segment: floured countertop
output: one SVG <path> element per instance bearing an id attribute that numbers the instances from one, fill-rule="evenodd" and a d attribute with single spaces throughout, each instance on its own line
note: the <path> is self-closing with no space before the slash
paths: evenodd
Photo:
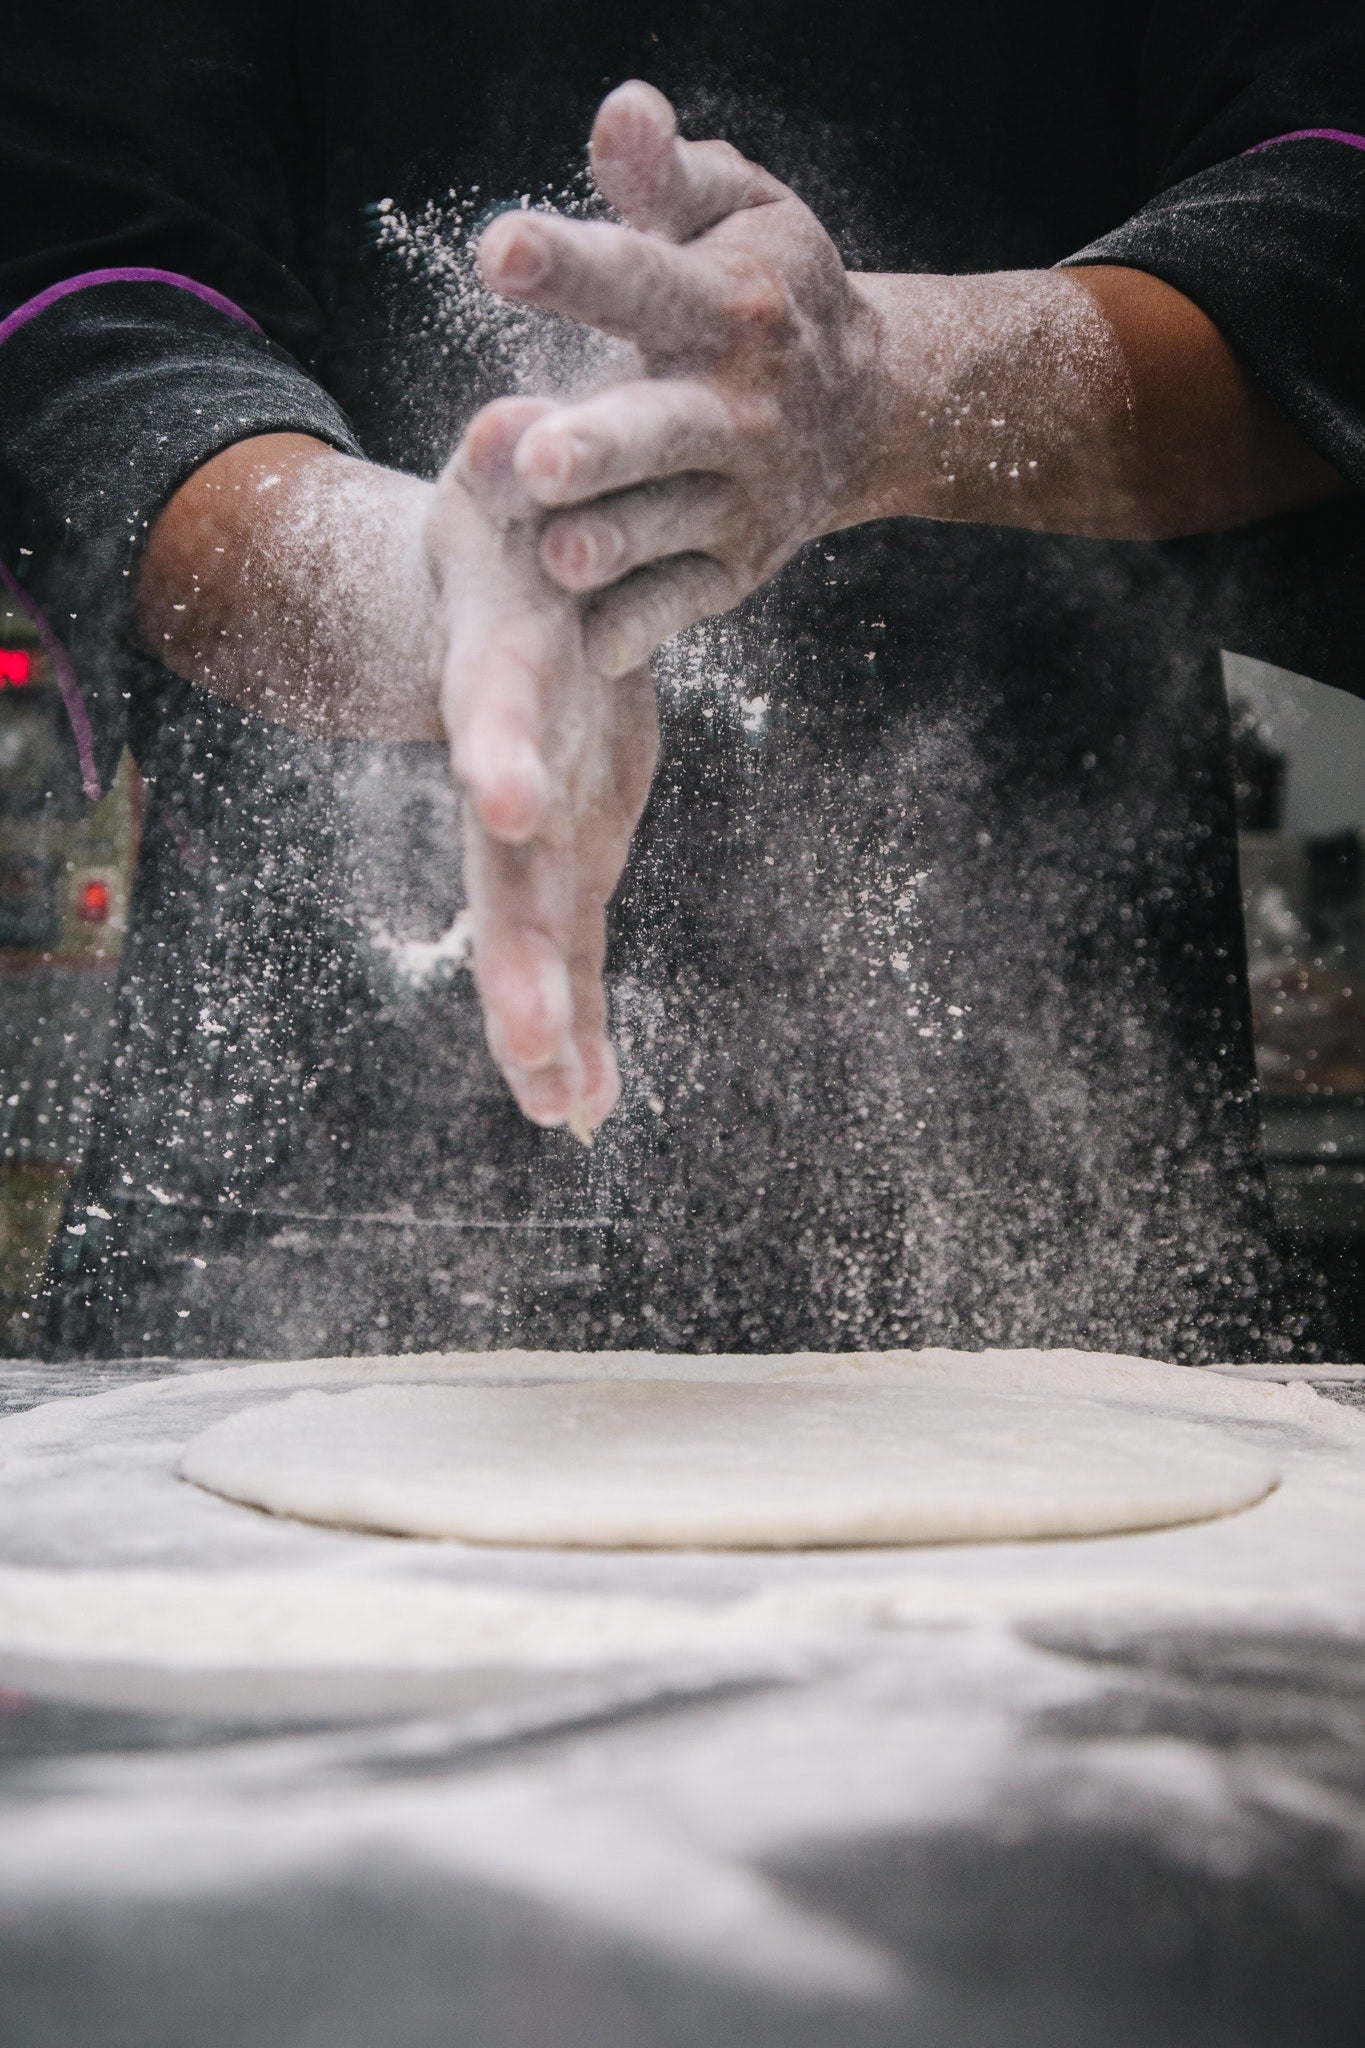
<path id="1" fill-rule="evenodd" d="M 1097 1539 L 788 1555 L 547 1553 L 347 1534 L 243 1510 L 173 1478 L 178 1446 L 240 1403 L 451 1371 L 442 1361 L 406 1359 L 91 1376 L 61 1368 L 61 1400 L 0 1421 L 0 1818 L 0 1967 L 8 2048 L 267 2048 L 322 2038 L 333 2048 L 657 2048 L 983 2048 L 1205 2048 L 1355 2044 L 1365 1978 L 1365 1412 L 1351 1405 L 1365 1375 L 1335 1368 L 1328 1394 L 1249 1371 L 1175 1374 L 1171 1407 L 1274 1454 L 1281 1484 L 1256 1507 L 1201 1526 Z M 460 1370 L 521 1378 L 565 1365 L 493 1353 Z M 236 1617 L 208 1658 L 193 1603 Z M 13 1401 L 41 1394 L 46 1368 L 10 1375 Z"/>
<path id="2" fill-rule="evenodd" d="M 1211 1522 L 1111 1537 L 781 1553 L 562 1551 L 349 1533 L 262 1514 L 187 1485 L 176 1470 L 185 1445 L 224 1417 L 313 1388 L 339 1390 L 388 1384 L 539 1384 L 552 1379 L 670 1377 L 894 1384 L 927 1363 L 961 1376 L 964 1407 L 1000 1385 L 1028 1388 L 1028 1361 L 1013 1354 L 812 1354 L 792 1360 L 502 1353 L 229 1366 L 177 1374 L 45 1405 L 0 1423 L 0 1656 L 13 1651 L 156 1662 L 224 1669 L 252 1665 L 458 1669 L 486 1656 L 593 1666 L 636 1647 L 648 1654 L 753 1654 L 912 1617 L 1151 1611 L 1365 1623 L 1365 1413 L 1324 1397 L 1308 1384 L 1110 1361 L 1103 1396 L 1118 1413 L 1200 1425 L 1275 1462 L 1281 1484 L 1255 1506 Z M 1084 1401 L 1096 1382 L 1086 1354 L 1053 1354 L 1050 1369 Z M 216 1601 L 225 1616 L 218 1641 L 194 1622 Z"/>

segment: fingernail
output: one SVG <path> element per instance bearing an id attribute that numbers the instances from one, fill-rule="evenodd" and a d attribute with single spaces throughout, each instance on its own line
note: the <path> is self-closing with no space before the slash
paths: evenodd
<path id="1" fill-rule="evenodd" d="M 577 579 L 602 576 L 612 571 L 624 552 L 624 538 L 619 529 L 609 522 L 599 520 L 570 526 L 558 539 L 557 550 L 562 568 L 569 575 Z"/>
<path id="2" fill-rule="evenodd" d="M 500 284 L 522 290 L 531 289 L 542 281 L 549 269 L 549 252 L 542 237 L 524 224 L 501 239 L 502 245 L 495 259 Z"/>
<path id="3" fill-rule="evenodd" d="M 528 441 L 522 464 L 536 480 L 555 485 L 567 484 L 584 450 L 582 442 L 567 435 L 546 433 Z"/>

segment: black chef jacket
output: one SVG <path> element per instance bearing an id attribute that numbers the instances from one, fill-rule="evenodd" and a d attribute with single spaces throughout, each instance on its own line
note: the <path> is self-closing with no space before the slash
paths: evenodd
<path id="1" fill-rule="evenodd" d="M 239 437 L 290 429 L 430 475 L 478 401 L 553 371 L 565 349 L 470 291 L 468 240 L 498 206 L 583 197 L 583 139 L 603 90 L 635 74 L 673 94 L 692 133 L 722 132 L 809 198 L 854 266 L 944 272 L 1118 261 L 1157 273 L 1205 307 L 1282 410 L 1358 492 L 1365 483 L 1365 42 L 1356 5 L 1169 0 L 907 0 L 453 4 L 81 0 L 7 23 L 0 146 L 0 548 L 7 580 L 48 623 L 86 789 L 102 789 L 125 741 L 148 779 L 149 807 L 100 1113 L 51 1272 L 50 1342 L 67 1353 L 310 1353 L 529 1342 L 719 1349 L 1072 1342 L 1207 1359 L 1292 1345 L 1268 1285 L 1219 645 L 1354 684 L 1365 603 L 1359 498 L 1184 547 L 1118 545 L 900 520 L 819 542 L 734 618 L 684 637 L 662 660 L 663 762 L 613 913 L 610 981 L 625 1100 L 591 1154 L 521 1121 L 488 1061 L 466 973 L 430 946 L 459 913 L 458 818 L 439 750 L 305 742 L 174 679 L 132 651 L 128 599 L 147 525 L 193 468 Z"/>

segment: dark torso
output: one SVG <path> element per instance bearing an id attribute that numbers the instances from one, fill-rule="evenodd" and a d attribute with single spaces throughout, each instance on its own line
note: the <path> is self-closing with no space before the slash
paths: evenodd
<path id="1" fill-rule="evenodd" d="M 519 1341 L 756 1349 L 937 1342 L 1082 1342 L 1206 1358 L 1260 1344 L 1265 1276 L 1222 683 L 1199 586 L 1169 551 L 901 522 L 818 544 L 738 616 L 688 636 L 662 657 L 663 764 L 614 912 L 611 975 L 626 1098 L 592 1154 L 519 1121 L 484 1053 L 471 987 L 460 969 L 415 978 L 402 942 L 434 939 L 459 912 L 458 823 L 441 762 L 424 751 L 307 747 L 163 681 L 139 707 L 138 751 L 153 794 L 108 1104 L 78 1199 L 110 1214 L 67 1248 L 54 1299 L 54 1340 L 71 1349 L 251 1352 L 387 1349 Z M 554 372 L 566 351 L 476 300 L 458 252 L 486 211 L 522 197 L 582 199 L 582 141 L 602 90 L 635 73 L 674 93 L 693 132 L 722 131 L 801 190 L 856 266 L 954 270 L 1049 265 L 1125 216 L 1150 174 L 1136 95 L 1146 8 L 963 6 L 468 10 L 307 8 L 295 25 L 291 261 L 322 307 L 318 330 L 297 334 L 374 457 L 431 472 L 478 399 Z"/>

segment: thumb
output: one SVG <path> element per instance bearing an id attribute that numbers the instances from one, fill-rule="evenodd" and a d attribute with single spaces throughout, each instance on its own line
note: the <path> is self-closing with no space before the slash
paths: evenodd
<path id="1" fill-rule="evenodd" d="M 690 240 L 733 212 L 780 195 L 783 188 L 723 141 L 685 142 L 678 136 L 675 110 L 661 91 L 636 79 L 616 88 L 600 106 L 593 128 L 590 147 L 594 177 L 602 195 L 630 225 L 679 243 Z"/>

